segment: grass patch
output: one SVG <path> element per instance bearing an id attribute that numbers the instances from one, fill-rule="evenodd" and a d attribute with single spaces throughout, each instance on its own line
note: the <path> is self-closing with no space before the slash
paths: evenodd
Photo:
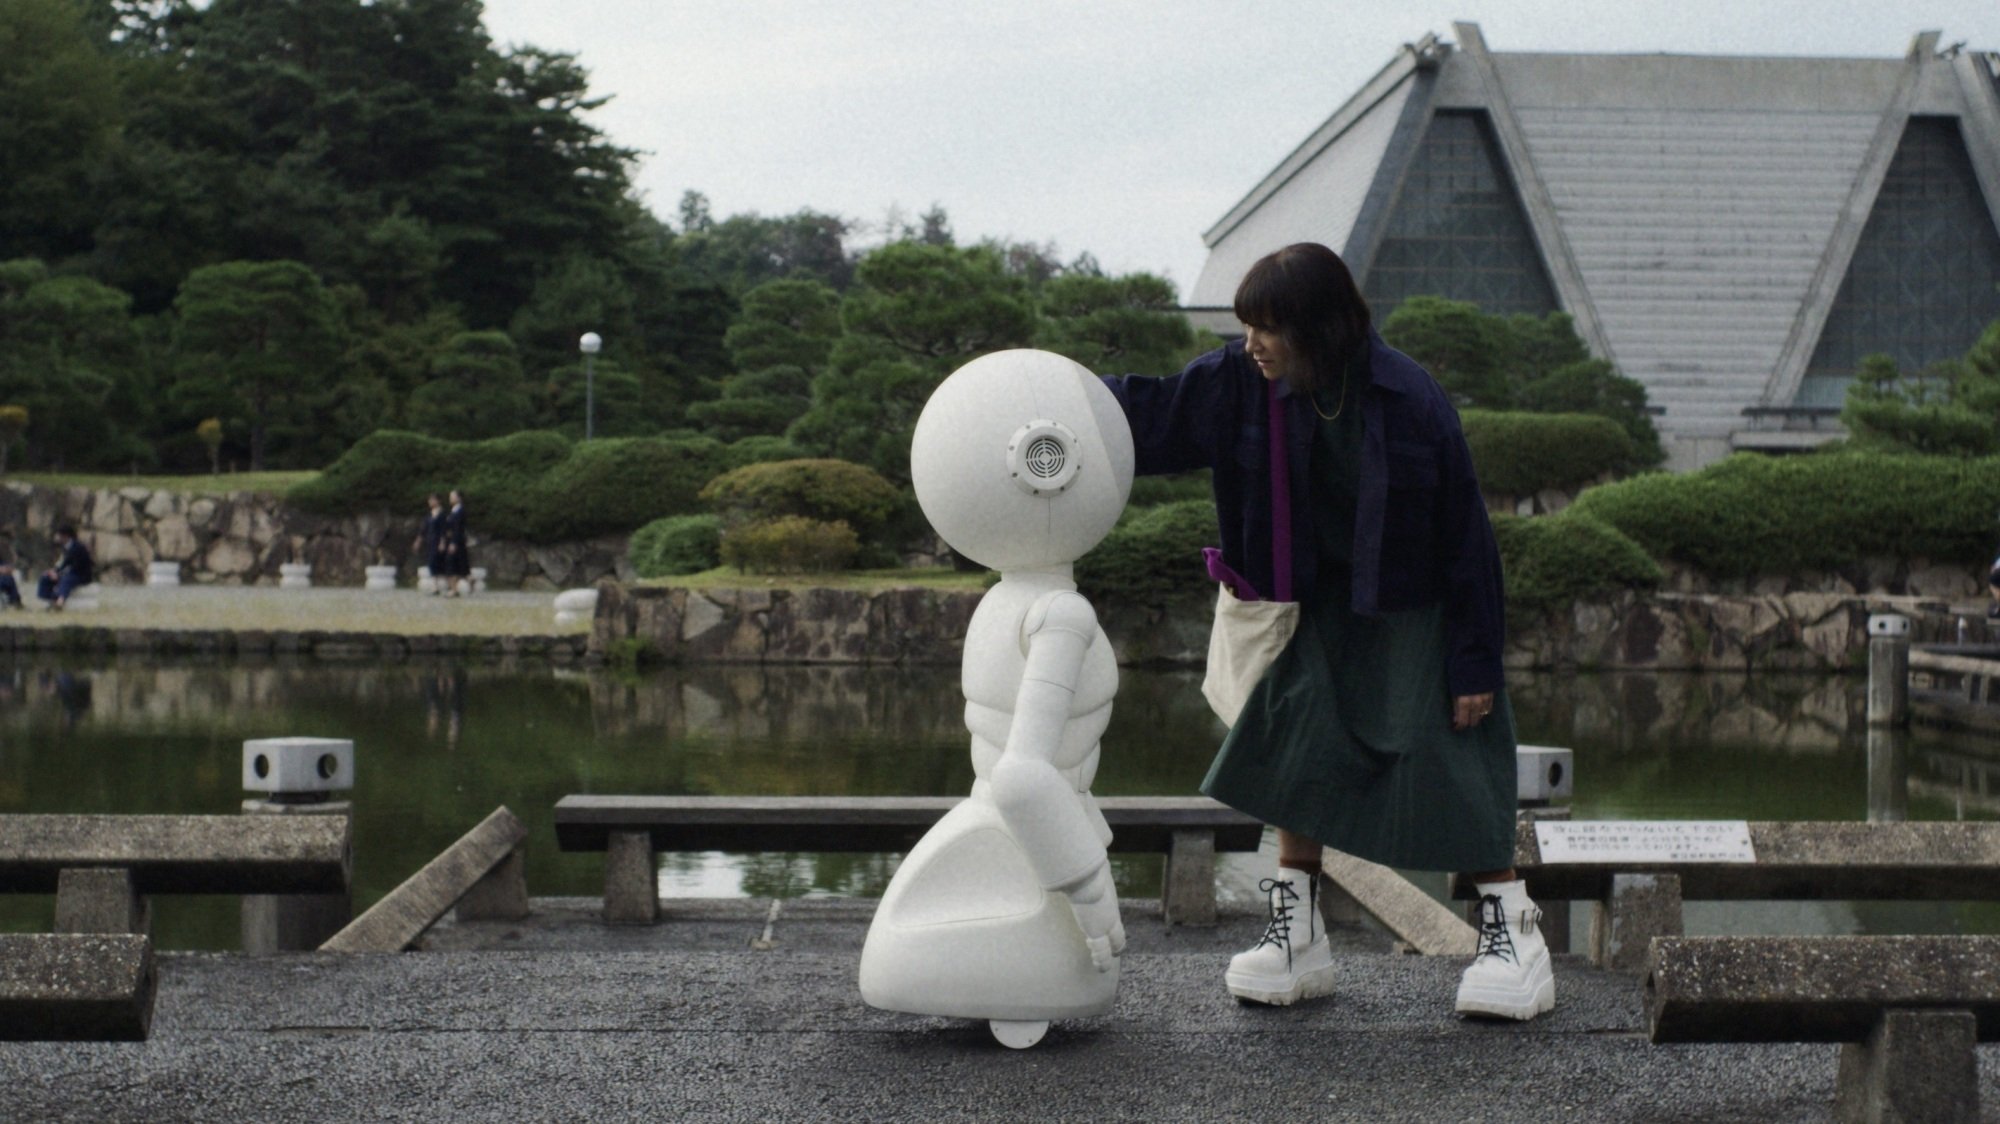
<path id="1" fill-rule="evenodd" d="M 281 495 L 294 486 L 318 478 L 317 471 L 273 471 L 269 472 L 170 476 L 98 475 L 58 473 L 14 473 L 4 478 L 9 481 L 54 488 L 83 487 L 98 490 L 113 490 L 126 487 L 138 487 L 187 495 L 224 495 L 232 493 L 251 493 Z"/>
<path id="2" fill-rule="evenodd" d="M 961 571 L 945 568 L 856 570 L 809 573 L 760 575 L 745 573 L 733 567 L 723 566 L 693 574 L 646 580 L 639 584 L 695 589 L 772 588 L 791 589 L 826 588 L 875 592 L 912 587 L 950 591 L 982 591 L 998 579 L 989 571 Z"/>

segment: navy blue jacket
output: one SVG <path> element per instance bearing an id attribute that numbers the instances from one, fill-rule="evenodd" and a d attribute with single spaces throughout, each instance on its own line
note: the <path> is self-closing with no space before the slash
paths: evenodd
<path id="1" fill-rule="evenodd" d="M 59 575 L 64 574 L 72 575 L 78 585 L 89 584 L 94 581 L 94 563 L 90 552 L 78 538 L 71 538 L 63 548 L 55 569 Z"/>
<path id="2" fill-rule="evenodd" d="M 1367 616 L 1443 603 L 1448 655 L 1447 684 L 1455 697 L 1496 691 L 1502 684 L 1504 599 L 1498 550 L 1455 409 L 1427 371 L 1371 333 L 1368 356 L 1369 382 L 1359 397 L 1363 429 L 1353 560 L 1352 609 Z M 1238 340 L 1194 360 L 1178 375 L 1161 378 L 1131 375 L 1105 379 L 1131 424 L 1139 475 L 1211 468 L 1224 562 L 1262 592 L 1273 590 L 1267 383 Z M 1318 419 L 1306 399 L 1279 383 L 1285 405 L 1295 591 L 1311 591 L 1317 571 L 1308 476 L 1310 446 Z"/>

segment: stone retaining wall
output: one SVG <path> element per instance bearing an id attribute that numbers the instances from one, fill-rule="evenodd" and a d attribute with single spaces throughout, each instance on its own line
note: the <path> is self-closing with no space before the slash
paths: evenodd
<path id="1" fill-rule="evenodd" d="M 300 657 L 332 661 L 376 661 L 441 656 L 465 659 L 541 658 L 560 663 L 580 661 L 587 657 L 588 637 L 582 634 L 503 636 L 449 635 L 413 635 L 332 631 L 280 632 L 182 629 L 120 629 L 67 624 L 62 627 L 0 627 L 0 652 L 49 652 L 122 655 Z"/>
<path id="2" fill-rule="evenodd" d="M 13 554 L 23 568 L 40 568 L 53 558 L 52 530 L 61 523 L 73 523 L 95 558 L 105 583 L 143 584 L 149 562 L 182 562 L 182 581 L 192 584 L 275 585 L 284 562 L 309 563 L 316 586 L 362 586 L 367 565 L 396 565 L 404 582 L 413 582 L 418 562 L 410 550 L 420 522 L 419 512 L 406 516 L 384 513 L 335 519 L 287 509 L 278 496 L 254 493 L 195 495 L 137 487 L 111 489 L 53 488 L 11 482 L 0 487 L 0 536 L 11 540 Z M 477 506 L 471 509 L 473 564 L 486 568 L 491 587 L 548 590 L 584 587 L 602 578 L 635 579 L 626 560 L 627 536 L 611 536 L 575 543 L 537 545 L 495 540 L 477 534 Z"/>
<path id="3" fill-rule="evenodd" d="M 1846 671 L 1866 667 L 1868 614 L 1892 610 L 1948 620 L 1947 602 L 1919 597 L 1804 592 L 1737 595 L 1627 592 L 1540 615 L 1514 615 L 1504 663 L 1510 668 L 1726 671 Z M 979 593 L 908 589 L 873 593 L 841 590 L 692 590 L 659 586 L 628 587 L 603 582 L 589 647 L 594 656 L 639 654 L 672 663 L 726 662 L 955 663 Z M 1173 610 L 1099 606 L 1104 627 L 1123 665 L 1199 665 L 1205 661 L 1210 606 L 1191 603 Z"/>

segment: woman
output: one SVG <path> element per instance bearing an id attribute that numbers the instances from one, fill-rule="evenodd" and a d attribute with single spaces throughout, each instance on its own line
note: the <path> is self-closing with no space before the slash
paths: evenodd
<path id="1" fill-rule="evenodd" d="M 1512 870 L 1515 794 L 1514 733 L 1501 668 L 1503 599 L 1498 553 L 1456 413 L 1429 373 L 1382 341 L 1348 269 L 1333 250 L 1297 243 L 1261 259 L 1247 272 L 1234 300 L 1247 337 L 1197 359 L 1176 377 L 1107 379 L 1132 424 L 1139 474 L 1210 468 L 1223 541 L 1216 576 L 1268 598 L 1287 574 L 1301 606 L 1297 631 L 1245 701 L 1202 787 L 1205 792 L 1278 828 L 1279 871 L 1261 886 L 1269 895 L 1270 920 L 1260 942 L 1231 961 L 1225 981 L 1240 1000 L 1282 1004 L 1330 992 L 1333 972 L 1315 896 L 1322 844 L 1396 867 L 1474 872 L 1481 897 L 1478 954 L 1462 978 L 1456 1005 L 1461 1013 L 1526 1019 L 1553 1007 L 1553 983 L 1536 909 Z M 1274 485 L 1283 482 L 1290 521 L 1274 518 Z M 1273 468 L 1272 418 L 1284 426 L 1281 450 Z"/>
<path id="2" fill-rule="evenodd" d="M 444 538 L 443 530 L 445 517 L 443 499 L 433 491 L 426 498 L 428 512 L 422 523 L 419 534 L 413 542 L 413 549 L 431 580 L 428 591 L 431 595 L 439 595 L 444 590 L 440 580 L 444 572 L 444 560 L 442 550 Z"/>
<path id="3" fill-rule="evenodd" d="M 454 489 L 449 492 L 450 507 L 443 517 L 440 535 L 443 567 L 442 572 L 449 587 L 447 595 L 454 597 L 469 595 L 472 590 L 464 501 L 461 491 Z"/>

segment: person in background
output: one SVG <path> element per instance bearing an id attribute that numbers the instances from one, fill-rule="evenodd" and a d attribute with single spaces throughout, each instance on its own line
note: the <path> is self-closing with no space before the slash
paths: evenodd
<path id="1" fill-rule="evenodd" d="M 1233 304 L 1247 337 L 1195 359 L 1178 376 L 1107 378 L 1131 425 L 1139 475 L 1210 468 L 1221 533 L 1221 568 L 1261 599 L 1291 587 L 1301 608 L 1296 632 L 1248 695 L 1201 787 L 1205 793 L 1278 828 L 1278 871 L 1260 884 L 1269 896 L 1269 923 L 1258 944 L 1231 960 L 1224 982 L 1239 1000 L 1281 1005 L 1332 992 L 1334 969 L 1316 898 L 1323 845 L 1396 868 L 1470 872 L 1480 895 L 1477 954 L 1461 978 L 1455 1005 L 1460 1014 L 1527 1019 L 1554 1006 L 1554 985 L 1537 909 L 1513 869 L 1516 783 L 1514 722 L 1503 681 L 1503 592 L 1497 547 L 1456 411 L 1431 374 L 1383 341 L 1345 262 L 1323 245 L 1300 243 L 1280 249 L 1250 266 Z"/>
<path id="2" fill-rule="evenodd" d="M 430 595 L 439 595 L 444 587 L 440 583 L 444 564 L 442 552 L 445 512 L 443 499 L 438 493 L 432 492 L 426 496 L 428 511 L 421 525 L 419 534 L 413 542 L 413 551 L 432 580 L 429 591 Z"/>
<path id="3" fill-rule="evenodd" d="M 38 584 L 38 597 L 47 603 L 50 610 L 62 610 L 74 589 L 94 582 L 94 565 L 91 553 L 78 538 L 74 527 L 65 523 L 56 529 L 55 540 L 60 553 L 57 563 L 43 574 Z"/>
<path id="4" fill-rule="evenodd" d="M 22 611 L 25 607 L 15 575 L 11 542 L 0 543 L 0 557 L 4 557 L 6 561 L 0 563 L 0 600 L 4 600 L 5 607 Z"/>
<path id="5" fill-rule="evenodd" d="M 441 550 L 444 563 L 444 573 L 449 584 L 449 596 L 455 597 L 469 595 L 472 591 L 464 499 L 461 491 L 454 489 L 449 492 L 450 505 L 441 525 Z"/>

